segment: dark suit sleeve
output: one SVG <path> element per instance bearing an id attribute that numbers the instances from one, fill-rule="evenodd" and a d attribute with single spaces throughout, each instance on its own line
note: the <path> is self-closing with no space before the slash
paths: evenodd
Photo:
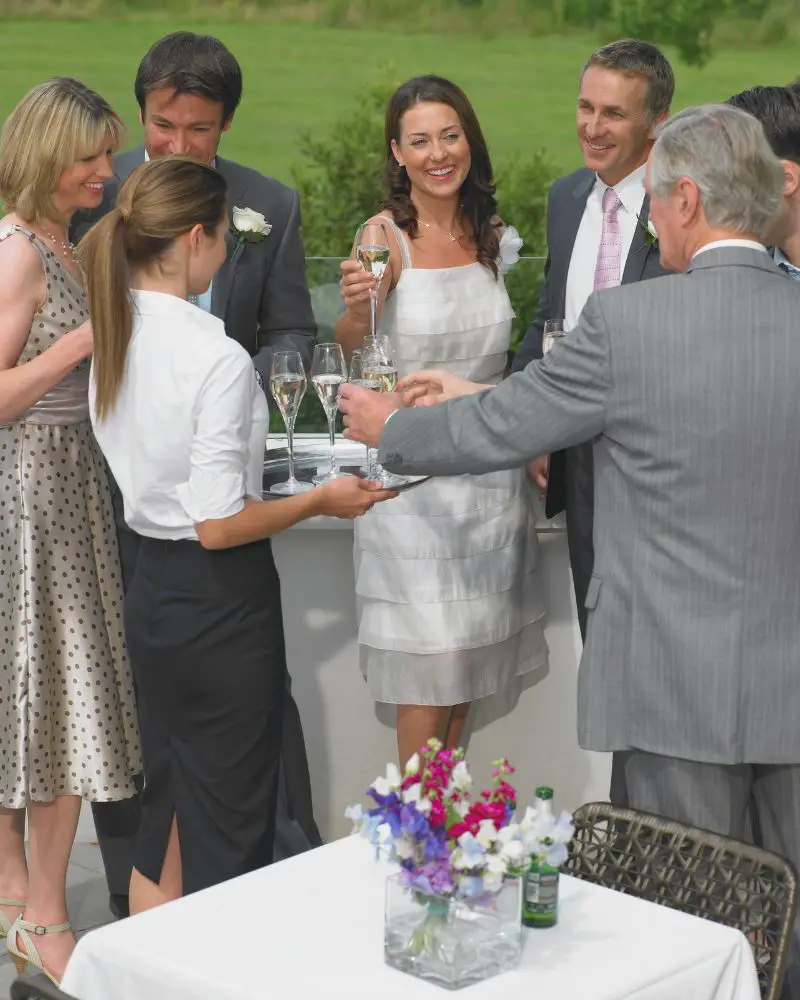
<path id="1" fill-rule="evenodd" d="M 548 252 L 544 269 L 544 278 L 541 289 L 538 309 L 521 342 L 511 366 L 511 374 L 523 370 L 528 363 L 542 357 L 542 336 L 545 322 L 552 318 L 551 255 L 553 242 L 551 228 L 555 214 L 553 206 L 555 194 L 561 184 L 557 180 L 548 194 L 547 223 Z"/>
<path id="2" fill-rule="evenodd" d="M 300 353 L 306 367 L 310 367 L 316 336 L 316 328 L 306 276 L 305 257 L 300 228 L 299 195 L 292 191 L 292 201 L 286 226 L 262 291 L 257 338 L 258 350 L 253 360 L 265 386 L 269 384 L 269 377 L 273 352 L 279 350 L 294 350 Z"/>
<path id="3" fill-rule="evenodd" d="M 538 309 L 522 340 L 512 362 L 511 370 L 512 374 L 523 370 L 529 362 L 542 358 L 542 336 L 545 322 L 551 318 L 550 287 L 551 258 L 549 251 L 544 270 L 544 278 L 540 294 Z"/>

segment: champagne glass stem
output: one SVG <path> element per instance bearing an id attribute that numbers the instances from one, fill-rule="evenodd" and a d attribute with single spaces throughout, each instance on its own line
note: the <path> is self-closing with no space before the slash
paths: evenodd
<path id="1" fill-rule="evenodd" d="M 288 482 L 294 485 L 297 481 L 295 477 L 294 448 L 294 416 L 285 418 L 285 423 L 287 434 L 288 455 L 289 467 L 289 477 Z"/>
<path id="2" fill-rule="evenodd" d="M 372 343 L 375 344 L 377 340 L 377 333 L 376 329 L 377 325 L 377 291 L 373 289 L 370 293 L 370 330 Z"/>
<path id="3" fill-rule="evenodd" d="M 328 418 L 330 451 L 330 475 L 333 476 L 339 472 L 336 462 L 335 447 L 335 428 L 336 410 L 334 409 L 327 414 Z"/>

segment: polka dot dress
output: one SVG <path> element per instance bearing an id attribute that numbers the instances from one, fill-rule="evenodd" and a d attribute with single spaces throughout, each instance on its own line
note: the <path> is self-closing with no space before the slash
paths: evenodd
<path id="1" fill-rule="evenodd" d="M 0 427 L 0 807 L 23 808 L 31 801 L 47 802 L 62 794 L 99 802 L 123 799 L 134 794 L 132 777 L 141 767 L 133 685 L 123 637 L 122 585 L 113 515 L 104 461 L 91 429 L 87 399 L 89 360 L 78 366 L 21 418 Z M 36 316 L 18 365 L 37 356 L 88 317 L 83 288 L 59 258 L 35 238 L 25 232 L 42 257 L 47 281 L 47 302 Z M 0 241 L 12 233 L 0 232 Z"/>

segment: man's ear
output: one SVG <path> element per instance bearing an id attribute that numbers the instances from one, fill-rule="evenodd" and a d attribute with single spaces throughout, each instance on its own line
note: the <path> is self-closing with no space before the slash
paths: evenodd
<path id="1" fill-rule="evenodd" d="M 234 113 L 230 113 L 232 114 L 223 122 L 221 129 L 223 133 L 228 131 L 233 121 Z"/>
<path id="2" fill-rule="evenodd" d="M 648 137 L 651 141 L 655 140 L 658 129 L 664 122 L 666 122 L 669 116 L 669 108 L 655 118 L 651 124 Z"/>
<path id="3" fill-rule="evenodd" d="M 800 165 L 794 161 L 783 159 L 781 161 L 784 177 L 784 189 L 783 193 L 786 198 L 796 198 L 800 193 Z"/>

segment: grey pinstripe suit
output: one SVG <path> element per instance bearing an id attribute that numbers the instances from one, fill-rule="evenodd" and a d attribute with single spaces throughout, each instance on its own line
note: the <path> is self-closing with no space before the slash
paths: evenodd
<path id="1" fill-rule="evenodd" d="M 581 744 L 600 751 L 633 747 L 718 764 L 748 761 L 800 763 L 800 683 L 795 683 L 795 666 L 800 660 L 800 431 L 800 288 L 784 277 L 764 252 L 726 247 L 699 255 L 687 273 L 596 293 L 589 299 L 578 327 L 546 356 L 492 390 L 438 407 L 401 411 L 385 426 L 380 460 L 394 471 L 449 475 L 515 467 L 538 454 L 593 438 L 596 475 L 595 569 L 587 598 L 589 629 L 581 667 L 579 721 Z"/>
<path id="2" fill-rule="evenodd" d="M 590 298 L 578 326 L 545 357 L 491 390 L 432 408 L 400 411 L 385 425 L 379 460 L 394 472 L 448 475 L 514 467 L 536 456 L 587 440 L 594 440 L 595 490 L 595 565 L 587 597 L 588 632 L 579 674 L 578 735 L 583 748 L 628 751 L 625 774 L 631 804 L 742 837 L 752 808 L 759 841 L 800 863 L 800 339 L 800 283 L 788 282 L 767 254 L 754 249 L 725 247 L 698 254 L 687 273 L 599 292 Z"/>

